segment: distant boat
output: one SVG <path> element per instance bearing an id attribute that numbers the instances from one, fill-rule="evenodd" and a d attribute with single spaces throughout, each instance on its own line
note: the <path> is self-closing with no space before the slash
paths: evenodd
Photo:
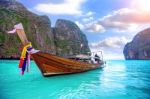
<path id="1" fill-rule="evenodd" d="M 34 50 L 31 54 L 31 56 L 37 65 L 41 72 L 44 77 L 46 77 L 54 75 L 60 75 L 67 74 L 78 73 L 87 71 L 103 67 L 104 62 L 102 61 L 104 60 L 100 60 L 96 63 L 92 62 L 91 57 L 87 55 L 79 55 L 68 57 L 67 58 L 61 57 L 51 54 L 40 51 Z M 22 24 L 21 23 L 16 25 L 15 26 L 16 31 L 24 46 L 25 46 L 30 43 L 29 42 L 26 37 Z"/>

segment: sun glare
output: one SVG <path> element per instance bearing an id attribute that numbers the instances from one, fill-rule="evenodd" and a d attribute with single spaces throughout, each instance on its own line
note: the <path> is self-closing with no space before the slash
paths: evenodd
<path id="1" fill-rule="evenodd" d="M 136 0 L 136 7 L 140 10 L 147 12 L 150 12 L 150 0 Z"/>

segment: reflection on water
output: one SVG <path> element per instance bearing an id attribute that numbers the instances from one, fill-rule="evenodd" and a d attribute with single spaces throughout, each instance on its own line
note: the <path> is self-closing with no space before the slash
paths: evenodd
<path id="1" fill-rule="evenodd" d="M 0 97 L 1 97 L 5 99 L 28 99 L 26 98 L 33 99 L 45 99 L 49 98 L 54 99 L 73 99 L 104 99 L 108 98 L 119 99 L 124 99 L 131 98 L 129 99 L 146 98 L 150 98 L 150 73 L 149 75 L 150 69 L 150 61 L 107 61 L 107 65 L 104 69 L 99 69 L 83 73 L 77 74 L 65 75 L 61 76 L 57 76 L 46 78 L 42 77 L 39 70 L 38 69 L 34 62 L 33 61 L 31 65 L 31 69 L 30 73 L 26 73 L 24 76 L 20 76 L 18 72 L 17 67 L 18 61 L 0 61 L 0 89 L 1 92 Z"/>

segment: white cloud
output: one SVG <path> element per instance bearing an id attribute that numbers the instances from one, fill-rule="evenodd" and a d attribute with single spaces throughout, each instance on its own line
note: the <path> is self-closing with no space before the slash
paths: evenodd
<path id="1" fill-rule="evenodd" d="M 82 24 L 81 22 L 77 21 L 74 22 L 79 26 L 80 29 L 85 30 L 89 32 L 97 32 L 101 31 L 104 32 L 106 30 L 103 28 L 104 27 L 98 24 L 93 25 L 89 24 Z"/>
<path id="2" fill-rule="evenodd" d="M 77 21 L 75 21 L 75 22 L 80 29 L 84 29 L 84 25 Z"/>
<path id="3" fill-rule="evenodd" d="M 92 16 L 94 13 L 95 12 L 90 11 L 84 15 L 86 16 L 89 17 L 87 16 Z"/>
<path id="4" fill-rule="evenodd" d="M 91 17 L 81 19 L 83 20 L 83 22 L 93 21 L 92 20 L 94 19 L 91 15 Z"/>
<path id="5" fill-rule="evenodd" d="M 123 8 L 124 9 L 120 9 L 116 11 L 114 11 L 111 13 L 101 18 L 93 23 L 92 21 L 91 28 L 92 28 L 98 25 L 102 25 L 100 26 L 104 27 L 105 30 L 115 30 L 119 32 L 122 32 L 127 31 L 125 32 L 129 31 L 128 32 L 136 31 L 137 28 L 141 25 L 150 23 L 150 12 L 148 13 L 149 12 L 139 11 L 135 9 Z M 102 32 L 101 30 L 98 32 Z M 92 32 L 96 32 L 98 31 L 94 31 Z"/>
<path id="6" fill-rule="evenodd" d="M 103 40 L 95 43 L 91 43 L 90 46 L 92 48 L 111 48 L 109 49 L 113 48 L 116 49 L 120 49 L 130 40 L 123 36 L 121 37 L 110 37 Z"/>
<path id="7" fill-rule="evenodd" d="M 85 28 L 88 32 L 104 32 L 105 30 L 103 26 L 99 24 L 87 24 L 86 23 Z"/>
<path id="8" fill-rule="evenodd" d="M 35 9 L 35 10 L 39 12 L 51 14 L 62 15 L 80 15 L 84 12 L 81 11 L 81 5 L 87 0 L 64 0 L 63 2 L 55 4 L 57 3 L 54 4 L 52 3 L 43 4 L 45 3 L 41 4 L 39 4 L 33 8 Z"/>
<path id="9" fill-rule="evenodd" d="M 90 11 L 88 12 L 81 12 L 83 13 L 77 16 L 77 17 L 85 19 L 83 18 L 86 18 L 93 17 L 95 13 L 95 12 Z"/>
<path id="10" fill-rule="evenodd" d="M 90 44 L 90 47 L 91 51 L 95 52 L 96 51 L 102 50 L 104 55 L 104 58 L 107 59 L 123 59 L 124 57 L 122 51 L 123 48 L 126 43 L 129 42 L 129 38 L 128 40 L 127 38 L 123 36 L 121 37 L 110 37 L 105 39 L 101 41 L 95 42 Z"/>

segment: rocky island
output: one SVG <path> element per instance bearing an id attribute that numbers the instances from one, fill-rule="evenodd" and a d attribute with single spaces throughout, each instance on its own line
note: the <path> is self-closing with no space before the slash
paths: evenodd
<path id="1" fill-rule="evenodd" d="M 138 33 L 133 39 L 133 40 L 125 45 L 123 53 L 124 53 L 125 59 L 130 60 L 149 60 L 150 58 L 150 28 L 149 28 L 147 29 L 146 29 Z"/>
<path id="2" fill-rule="evenodd" d="M 22 47 L 22 45 L 17 35 L 11 35 L 7 34 L 7 31 L 12 29 L 15 24 L 19 23 L 23 23 L 24 27 L 27 37 L 32 43 L 33 47 L 40 50 L 55 54 L 59 56 L 65 56 L 83 53 L 86 54 L 91 51 L 90 50 L 88 44 L 88 42 L 85 35 L 79 28 L 76 24 L 68 20 L 60 19 L 58 19 L 55 25 L 55 27 L 51 27 L 51 22 L 48 16 L 40 16 L 33 13 L 29 11 L 20 3 L 15 0 L 0 0 L 0 58 L 19 58 L 21 53 Z M 81 46 L 82 43 L 82 48 Z"/>

